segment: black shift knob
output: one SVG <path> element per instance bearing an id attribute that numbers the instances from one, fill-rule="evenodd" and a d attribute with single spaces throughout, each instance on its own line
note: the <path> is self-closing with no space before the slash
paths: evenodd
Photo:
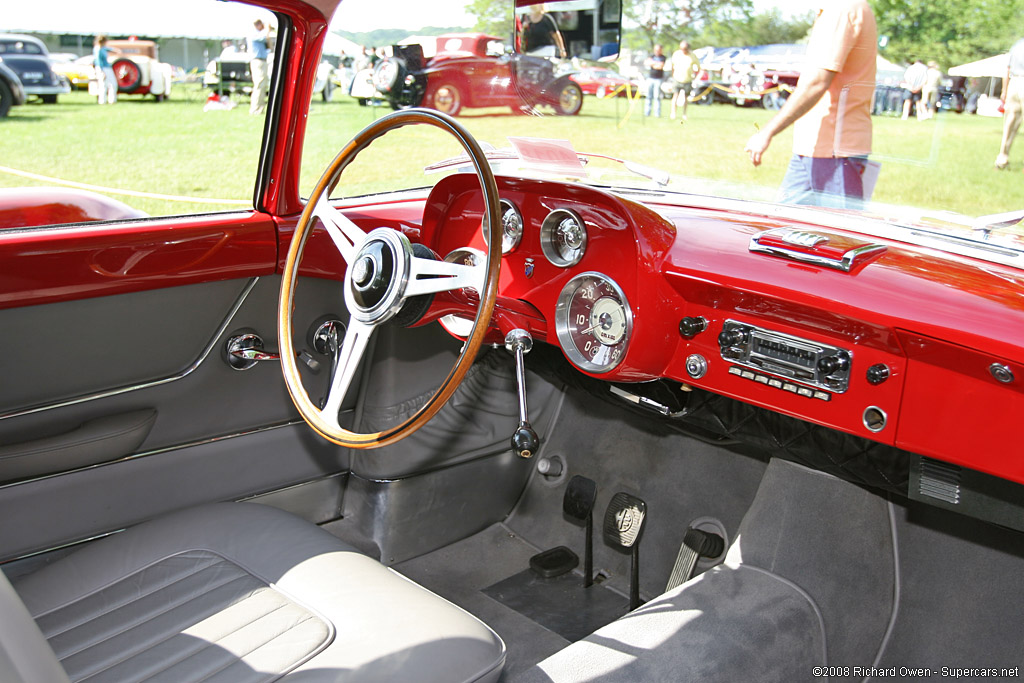
<path id="1" fill-rule="evenodd" d="M 539 438 L 537 434 L 528 423 L 521 422 L 512 436 L 511 441 L 512 448 L 516 455 L 525 458 L 529 458 L 536 454 L 540 444 Z"/>

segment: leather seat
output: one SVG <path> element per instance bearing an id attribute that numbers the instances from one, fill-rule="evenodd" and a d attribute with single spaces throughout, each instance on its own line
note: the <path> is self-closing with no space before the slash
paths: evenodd
<path id="1" fill-rule="evenodd" d="M 312 525 L 289 514 L 258 504 L 217 504 L 194 508 L 146 523 L 96 542 L 14 583 L 24 610 L 6 584 L 0 589 L 0 678 L 6 681 L 59 681 L 61 667 L 71 681 L 243 682 L 281 680 L 300 682 L 341 681 L 495 681 L 500 675 L 506 653 L 501 639 L 479 620 Z"/>

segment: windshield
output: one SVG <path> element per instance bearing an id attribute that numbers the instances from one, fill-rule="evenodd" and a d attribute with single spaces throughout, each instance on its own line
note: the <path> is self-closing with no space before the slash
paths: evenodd
<path id="1" fill-rule="evenodd" d="M 848 211 L 966 223 L 973 217 L 1024 209 L 1024 148 L 1008 150 L 1008 164 L 1000 155 L 1005 109 L 1020 106 L 1014 98 L 1002 104 L 1007 59 L 975 69 L 971 63 L 1008 53 L 1017 39 L 1005 6 L 987 8 L 992 24 L 948 28 L 959 35 L 945 44 L 904 26 L 892 3 L 787 1 L 775 4 L 747 1 L 692 4 L 660 1 L 533 3 L 528 2 L 433 2 L 422 26 L 379 14 L 369 0 L 344 0 L 330 27 L 354 51 L 354 67 L 345 73 L 348 94 L 335 97 L 332 108 L 313 106 L 302 181 L 306 193 L 346 135 L 392 109 L 412 104 L 450 111 L 479 139 L 499 150 L 511 150 L 513 137 L 564 140 L 583 156 L 584 172 L 574 181 L 712 197 L 837 207 Z M 406 100 L 369 82 L 374 65 L 393 58 L 392 44 L 423 44 L 427 56 L 417 65 L 404 60 L 400 76 L 417 84 Z M 398 173 L 390 161 L 372 161 L 338 193 L 359 194 L 373 175 Z M 519 53 L 504 62 L 488 55 L 486 37 L 476 47 L 466 33 L 505 38 Z M 423 142 L 402 142 L 409 164 L 444 159 L 442 148 L 432 155 Z M 602 32 L 622 16 L 618 50 L 595 39 L 594 22 Z M 432 183 L 431 176 L 403 169 L 408 187 Z M 542 97 L 540 90 L 564 92 L 571 82 L 576 88 L 563 103 Z M 604 157 L 624 160 L 664 173 L 643 175 Z M 546 30 L 555 37 L 549 46 L 532 49 L 529 40 Z"/>

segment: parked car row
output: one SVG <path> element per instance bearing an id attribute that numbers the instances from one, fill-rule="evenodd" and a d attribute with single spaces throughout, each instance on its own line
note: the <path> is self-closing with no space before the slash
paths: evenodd
<path id="1" fill-rule="evenodd" d="M 40 40 L 31 36 L 18 34 L 0 34 L 0 113 L 0 117 L 6 116 L 11 106 L 22 104 L 28 97 L 37 97 L 47 104 L 56 103 L 58 95 L 70 92 L 70 87 L 66 79 L 55 73 L 51 65 L 46 47 Z"/>

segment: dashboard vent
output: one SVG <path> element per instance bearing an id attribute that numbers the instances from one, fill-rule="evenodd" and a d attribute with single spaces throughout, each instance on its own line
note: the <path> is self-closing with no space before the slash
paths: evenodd
<path id="1" fill-rule="evenodd" d="M 918 493 L 922 496 L 934 498 L 950 504 L 959 505 L 961 501 L 961 477 L 962 467 L 923 457 L 919 460 L 919 472 Z"/>

